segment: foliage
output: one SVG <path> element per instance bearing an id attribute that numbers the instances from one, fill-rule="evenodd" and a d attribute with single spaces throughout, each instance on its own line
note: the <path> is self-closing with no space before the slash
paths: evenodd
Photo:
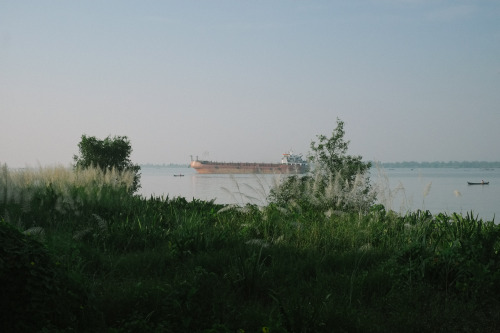
<path id="1" fill-rule="evenodd" d="M 337 118 L 337 127 L 332 131 L 332 135 L 329 139 L 324 135 L 317 135 L 318 142 L 313 141 L 310 146 L 313 154 L 308 158 L 320 172 L 325 172 L 330 175 L 340 174 L 343 179 L 350 183 L 353 182 L 358 174 L 365 174 L 371 167 L 371 162 L 363 162 L 361 156 L 352 156 L 347 154 L 348 147 L 350 142 L 344 140 L 345 133 L 344 128 L 344 122 Z"/>
<path id="2" fill-rule="evenodd" d="M 78 183 L 77 177 L 61 191 L 60 181 L 53 178 L 50 186 L 33 177 L 34 184 L 23 186 L 37 189 L 32 196 L 15 194 L 11 188 L 0 194 L 0 265 L 2 293 L 10 297 L 0 299 L 3 308 L 1 326 L 21 331 L 156 332 L 449 332 L 498 331 L 500 319 L 500 227 L 492 222 L 485 222 L 471 215 L 441 214 L 434 216 L 427 211 L 411 212 L 403 216 L 377 205 L 360 212 L 321 211 L 311 206 L 248 205 L 243 207 L 218 205 L 211 201 L 187 200 L 183 198 L 141 197 L 132 195 L 124 190 L 102 190 L 97 182 Z M 21 188 L 19 178 L 7 171 L 0 186 L 15 183 Z"/>
<path id="3" fill-rule="evenodd" d="M 2 332 L 27 331 L 32 331 L 51 326 L 68 329 L 77 329 L 82 322 L 83 316 L 88 311 L 85 290 L 70 279 L 60 267 L 52 259 L 46 249 L 29 235 L 24 235 L 9 224 L 0 219 L 0 287 L 1 291 L 0 306 L 0 326 Z"/>
<path id="4" fill-rule="evenodd" d="M 47 227 L 53 224 L 57 224 L 72 215 L 81 216 L 84 212 L 84 208 L 93 210 L 91 214 L 103 214 L 111 208 L 120 208 L 129 196 L 130 188 L 133 184 L 134 174 L 129 171 L 118 172 L 115 168 L 105 172 L 100 168 L 73 169 L 62 167 L 55 167 L 40 169 L 23 169 L 10 171 L 5 164 L 1 169 L 0 178 L 0 209 L 0 214 L 5 220 L 14 224 L 21 229 L 27 229 L 33 227 Z M 69 228 L 75 225 L 68 225 Z"/>
<path id="5" fill-rule="evenodd" d="M 130 157 L 132 150 L 130 142 L 127 136 L 116 136 L 112 138 L 109 136 L 102 141 L 94 137 L 82 135 L 80 143 L 78 144 L 80 156 L 74 155 L 75 167 L 84 169 L 93 166 L 98 167 L 106 171 L 113 169 L 120 171 L 132 171 L 134 174 L 134 181 L 130 190 L 132 193 L 137 191 L 140 187 L 140 166 L 132 164 Z"/>
<path id="6" fill-rule="evenodd" d="M 318 142 L 311 142 L 312 153 L 309 157 L 309 161 L 315 166 L 312 173 L 303 177 L 295 176 L 289 177 L 270 191 L 269 201 L 285 206 L 294 205 L 325 210 L 330 209 L 348 211 L 366 211 L 374 203 L 375 195 L 371 189 L 369 177 L 370 162 L 363 162 L 361 156 L 352 156 L 347 154 L 349 142 L 344 140 L 344 122 L 337 118 L 337 125 L 329 139 L 323 135 L 317 135 Z"/>

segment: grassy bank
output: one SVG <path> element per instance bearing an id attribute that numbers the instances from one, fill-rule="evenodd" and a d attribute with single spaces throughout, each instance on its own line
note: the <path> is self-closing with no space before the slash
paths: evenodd
<path id="1" fill-rule="evenodd" d="M 373 206 L 368 213 L 323 212 L 271 205 L 234 207 L 196 200 L 189 202 L 182 198 L 143 198 L 127 194 L 127 174 L 104 175 L 94 170 L 85 176 L 68 170 L 46 169 L 31 173 L 13 172 L 4 167 L 0 175 L 0 285 L 2 289 L 0 324 L 3 331 L 204 332 L 486 332 L 500 330 L 500 228 L 493 223 L 480 220 L 471 215 L 433 215 L 422 210 L 401 216 L 385 210 L 383 206 Z"/>

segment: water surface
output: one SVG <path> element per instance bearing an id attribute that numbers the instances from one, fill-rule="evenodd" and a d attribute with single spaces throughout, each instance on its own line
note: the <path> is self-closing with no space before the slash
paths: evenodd
<path id="1" fill-rule="evenodd" d="M 373 168 L 371 172 L 371 179 L 374 186 L 380 190 L 379 201 L 394 210 L 403 213 L 407 211 L 421 209 L 430 211 L 435 214 L 442 212 L 447 213 L 457 212 L 465 214 L 472 211 L 474 215 L 490 220 L 500 212 L 500 169 L 447 169 L 443 168 L 401 169 L 384 169 L 380 170 Z M 271 187 L 286 175 L 251 175 L 197 174 L 195 170 L 186 166 L 182 168 L 162 167 L 142 167 L 141 187 L 140 194 L 146 197 L 155 196 L 184 197 L 190 201 L 194 198 L 204 200 L 213 200 L 217 203 L 226 204 L 241 204 L 252 203 L 260 205 L 266 204 L 266 198 Z M 468 185 L 466 181 L 480 182 L 481 180 L 490 181 L 490 185 Z"/>

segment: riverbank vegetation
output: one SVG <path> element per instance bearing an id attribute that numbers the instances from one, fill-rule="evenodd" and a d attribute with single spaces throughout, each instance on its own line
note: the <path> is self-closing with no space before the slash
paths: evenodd
<path id="1" fill-rule="evenodd" d="M 427 211 L 409 212 L 402 216 L 377 202 L 367 171 L 371 165 L 347 153 L 348 141 L 344 141 L 343 121 L 338 121 L 330 139 L 321 135 L 311 145 L 314 168 L 309 175 L 285 178 L 273 188 L 266 204 L 234 206 L 192 199 L 156 197 L 145 198 L 134 194 L 139 187 L 140 167 L 128 160 L 132 148 L 126 136 L 102 140 L 83 136 L 75 167 L 9 170 L 5 164 L 0 171 L 0 332 L 7 332 L 296 332 L 491 332 L 500 330 L 500 228 L 492 221 L 484 221 L 471 214 L 432 215 Z"/>
<path id="2" fill-rule="evenodd" d="M 97 168 L 105 174 L 109 171 L 114 170 L 120 172 L 126 172 L 133 175 L 133 180 L 132 184 L 128 186 L 130 193 L 136 192 L 140 187 L 141 167 L 130 160 L 130 156 L 132 152 L 132 147 L 130 141 L 127 136 L 109 136 L 102 140 L 92 136 L 88 136 L 83 134 L 78 145 L 79 150 L 79 154 L 72 157 L 75 163 L 74 168 L 82 170 L 89 168 L 93 169 Z"/>
<path id="3" fill-rule="evenodd" d="M 0 328 L 2 332 L 57 332 L 68 331 L 91 332 L 443 332 L 498 331 L 500 320 L 500 228 L 492 221 L 483 221 L 471 215 L 443 214 L 433 215 L 425 211 L 410 212 L 403 216 L 374 203 L 368 207 L 342 206 L 308 206 L 296 201 L 269 204 L 263 207 L 248 205 L 240 207 L 218 205 L 213 202 L 157 197 L 143 198 L 129 192 L 135 174 L 116 171 L 103 173 L 101 169 L 70 170 L 58 168 L 11 171 L 4 165 L 0 173 Z"/>
<path id="4" fill-rule="evenodd" d="M 310 146 L 311 152 L 308 159 L 313 168 L 305 175 L 295 175 L 284 179 L 272 188 L 268 197 L 270 202 L 279 206 L 294 206 L 316 211 L 367 212 L 376 200 L 376 192 L 372 190 L 369 174 L 371 163 L 362 161 L 362 157 L 347 154 L 350 142 L 345 140 L 344 122 L 337 118 L 337 125 L 330 137 L 323 135 L 317 135 L 317 142 L 312 141 Z"/>

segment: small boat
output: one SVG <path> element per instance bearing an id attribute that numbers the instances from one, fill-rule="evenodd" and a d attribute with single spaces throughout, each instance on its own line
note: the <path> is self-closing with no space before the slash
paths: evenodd
<path id="1" fill-rule="evenodd" d="M 490 183 L 488 182 L 467 182 L 469 186 L 470 185 L 487 185 Z"/>
<path id="2" fill-rule="evenodd" d="M 174 174 L 174 177 L 181 177 L 185 175 L 182 174 Z"/>

